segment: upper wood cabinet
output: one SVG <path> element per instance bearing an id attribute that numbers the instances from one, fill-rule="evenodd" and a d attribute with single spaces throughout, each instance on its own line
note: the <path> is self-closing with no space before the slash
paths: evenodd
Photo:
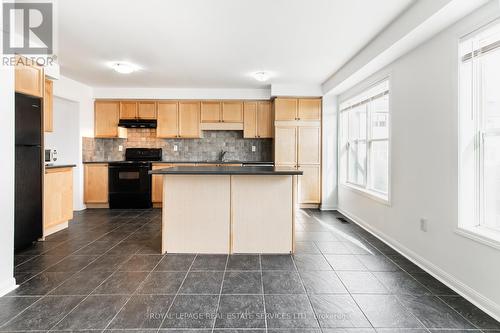
<path id="1" fill-rule="evenodd" d="M 201 101 L 201 123 L 217 123 L 221 122 L 232 123 L 243 123 L 243 102 L 239 101 Z"/>
<path id="2" fill-rule="evenodd" d="M 94 124 L 95 137 L 100 138 L 113 138 L 119 136 L 118 124 L 120 115 L 120 102 L 116 101 L 95 101 L 95 119 Z"/>
<path id="3" fill-rule="evenodd" d="M 275 120 L 280 121 L 292 121 L 297 120 L 298 106 L 298 100 L 294 98 L 276 98 L 274 101 L 275 116 Z"/>
<path id="4" fill-rule="evenodd" d="M 199 138 L 201 134 L 200 129 L 200 102 L 181 101 L 179 104 L 179 138 Z"/>
<path id="5" fill-rule="evenodd" d="M 257 102 L 253 101 L 251 102 L 244 102 L 244 138 L 256 138 L 257 136 Z"/>
<path id="6" fill-rule="evenodd" d="M 51 80 L 45 79 L 44 95 L 43 100 L 43 112 L 44 132 L 53 132 L 53 83 Z"/>
<path id="7" fill-rule="evenodd" d="M 120 101 L 120 119 L 156 119 L 156 101 Z"/>
<path id="8" fill-rule="evenodd" d="M 239 101 L 226 101 L 222 102 L 222 122 L 235 123 L 239 123 L 243 122 L 243 102 Z"/>
<path id="9" fill-rule="evenodd" d="M 121 101 L 120 104 L 120 113 L 119 118 L 122 119 L 136 119 L 137 115 L 137 108 L 138 110 L 137 102 L 133 101 Z"/>
<path id="10" fill-rule="evenodd" d="M 104 163 L 98 163 L 94 164 L 84 164 L 84 203 L 96 203 L 103 204 L 108 203 L 108 165 Z"/>
<path id="11" fill-rule="evenodd" d="M 28 95 L 39 97 L 43 97 L 44 93 L 44 83 L 45 79 L 43 67 L 39 66 L 30 60 L 23 57 L 16 56 L 15 77 L 15 91 L 21 93 Z"/>
<path id="12" fill-rule="evenodd" d="M 154 101 L 141 101 L 139 102 L 138 103 L 138 111 L 137 118 L 142 119 L 148 119 L 152 120 L 153 119 L 157 119 L 157 103 Z"/>
<path id="13" fill-rule="evenodd" d="M 271 102 L 269 101 L 261 101 L 257 103 L 257 138 L 273 138 L 273 122 Z"/>
<path id="14" fill-rule="evenodd" d="M 276 98 L 274 102 L 275 116 L 275 121 L 317 121 L 321 120 L 321 99 L 315 98 L 306 99 L 290 98 Z"/>
<path id="15" fill-rule="evenodd" d="M 158 102 L 157 117 L 157 127 L 156 131 L 159 138 L 177 138 L 179 135 L 178 127 L 179 125 L 179 114 L 178 110 L 179 103 L 176 101 L 162 101 Z"/>
<path id="16" fill-rule="evenodd" d="M 298 120 L 320 120 L 321 116 L 322 100 L 320 99 L 298 99 Z"/>
<path id="17" fill-rule="evenodd" d="M 211 123 L 220 122 L 222 118 L 221 115 L 222 105 L 221 107 L 221 102 L 215 101 L 202 101 L 201 104 L 201 122 L 204 123 Z"/>
<path id="18" fill-rule="evenodd" d="M 160 101 L 158 104 L 158 110 L 157 137 L 162 138 L 199 138 L 201 133 L 200 130 L 200 102 L 195 102 L 183 101 L 179 102 L 175 101 Z"/>
<path id="19" fill-rule="evenodd" d="M 251 101 L 247 102 L 244 102 L 244 138 L 273 138 L 273 126 L 271 103 L 267 101 Z"/>

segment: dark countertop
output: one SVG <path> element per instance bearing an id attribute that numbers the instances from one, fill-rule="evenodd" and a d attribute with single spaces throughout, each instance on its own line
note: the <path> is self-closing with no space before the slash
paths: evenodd
<path id="1" fill-rule="evenodd" d="M 74 164 L 55 164 L 51 165 L 47 165 L 46 164 L 45 169 L 50 169 L 65 168 L 69 168 L 76 167 L 76 165 Z"/>
<path id="2" fill-rule="evenodd" d="M 175 161 L 154 161 L 151 163 L 162 164 L 274 164 L 274 162 L 270 161 L 226 161 L 222 162 L 218 161 L 177 161 L 173 160 Z M 97 164 L 118 162 L 122 162 L 124 160 L 119 160 L 121 161 L 86 161 L 82 163 L 84 164 Z"/>
<path id="3" fill-rule="evenodd" d="M 302 175 L 303 172 L 290 167 L 279 167 L 257 166 L 241 166 L 243 167 L 235 166 L 181 166 L 155 170 L 149 172 L 150 174 L 163 175 Z"/>

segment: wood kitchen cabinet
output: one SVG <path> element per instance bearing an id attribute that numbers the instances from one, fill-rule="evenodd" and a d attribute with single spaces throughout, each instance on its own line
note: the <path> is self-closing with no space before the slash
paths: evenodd
<path id="1" fill-rule="evenodd" d="M 321 125 L 309 122 L 299 122 L 298 125 L 277 125 L 275 128 L 275 164 L 278 166 L 288 166 L 303 171 L 303 175 L 298 177 L 298 199 L 300 204 L 305 205 L 318 205 L 321 201 Z"/>
<path id="2" fill-rule="evenodd" d="M 90 163 L 84 165 L 84 202 L 88 204 L 108 204 L 108 164 L 104 163 Z"/>
<path id="3" fill-rule="evenodd" d="M 118 124 L 120 116 L 120 112 L 121 106 L 119 101 L 95 101 L 94 120 L 94 130 L 96 138 L 110 138 L 125 137 L 125 129 L 119 129 Z"/>
<path id="4" fill-rule="evenodd" d="M 178 118 L 179 138 L 198 138 L 201 136 L 200 127 L 200 102 L 190 102 L 181 101 L 179 104 L 179 114 Z"/>
<path id="5" fill-rule="evenodd" d="M 137 115 L 137 111 L 138 107 L 137 102 L 133 101 L 121 101 L 120 104 L 119 119 L 136 119 Z"/>
<path id="6" fill-rule="evenodd" d="M 43 67 L 39 66 L 32 61 L 24 57 L 16 56 L 15 77 L 15 91 L 21 93 L 37 97 L 43 97 L 44 93 L 44 83 L 45 79 Z"/>
<path id="7" fill-rule="evenodd" d="M 43 232 L 43 236 L 45 237 L 64 228 L 66 228 L 69 220 L 73 219 L 73 172 L 72 168 L 68 167 L 66 168 L 56 168 L 46 169 L 44 177 Z"/>
<path id="8" fill-rule="evenodd" d="M 163 101 L 158 102 L 157 127 L 157 137 L 162 138 L 199 138 L 201 134 L 200 129 L 200 102 L 176 101 Z"/>
<path id="9" fill-rule="evenodd" d="M 152 175 L 152 202 L 154 207 L 161 207 L 163 200 L 163 176 L 159 175 Z M 175 165 L 169 164 L 157 164 L 153 163 L 152 168 L 152 170 L 156 170 L 160 169 L 173 167 Z"/>
<path id="10" fill-rule="evenodd" d="M 53 83 L 50 79 L 45 79 L 44 93 L 43 102 L 43 114 L 44 132 L 53 132 Z"/>
<path id="11" fill-rule="evenodd" d="M 151 120 L 157 119 L 157 103 L 154 101 L 140 101 L 139 103 L 138 101 L 137 117 L 138 119 L 142 119 Z"/>
<path id="12" fill-rule="evenodd" d="M 201 104 L 201 122 L 204 123 L 213 123 L 220 122 L 222 118 L 221 116 L 221 112 L 222 108 L 221 102 L 217 101 L 202 101 Z"/>
<path id="13" fill-rule="evenodd" d="M 317 121 L 321 120 L 321 103 L 322 103 L 320 98 L 277 98 L 274 100 L 275 120 L 278 121 Z"/>
<path id="14" fill-rule="evenodd" d="M 222 116 L 221 118 L 222 122 L 233 123 L 242 123 L 243 121 L 243 102 L 239 101 L 226 101 L 222 102 Z"/>
<path id="15" fill-rule="evenodd" d="M 201 101 L 201 123 L 243 123 L 243 102 L 239 101 Z"/>
<path id="16" fill-rule="evenodd" d="M 273 138 L 273 124 L 271 103 L 267 101 L 251 101 L 249 102 L 244 102 L 243 115 L 244 113 L 244 138 Z"/>
<path id="17" fill-rule="evenodd" d="M 275 131 L 275 164 L 279 166 L 288 166 L 297 167 L 297 126 L 276 126 Z"/>

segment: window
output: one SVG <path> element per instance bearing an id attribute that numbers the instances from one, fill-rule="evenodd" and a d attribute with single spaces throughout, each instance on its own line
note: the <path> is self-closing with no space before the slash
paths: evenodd
<path id="1" fill-rule="evenodd" d="M 478 231 L 484 234 L 490 231 L 494 234 L 500 231 L 500 23 L 496 22 L 461 40 L 459 48 L 460 70 L 460 193 L 460 221 L 461 227 Z"/>
<path id="2" fill-rule="evenodd" d="M 385 81 L 340 105 L 341 112 L 342 136 L 341 143 L 346 157 L 341 159 L 345 170 L 344 183 L 377 196 L 388 201 L 389 191 L 389 80 Z"/>

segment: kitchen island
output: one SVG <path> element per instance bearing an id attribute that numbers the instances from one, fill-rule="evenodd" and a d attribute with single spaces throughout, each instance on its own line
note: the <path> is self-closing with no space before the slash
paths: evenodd
<path id="1" fill-rule="evenodd" d="M 297 177 L 303 172 L 287 167 L 247 166 L 243 167 L 229 166 L 181 166 L 150 171 L 151 174 L 163 176 L 162 246 L 161 253 L 211 253 L 215 254 L 238 253 L 294 253 L 294 226 L 297 191 Z"/>

